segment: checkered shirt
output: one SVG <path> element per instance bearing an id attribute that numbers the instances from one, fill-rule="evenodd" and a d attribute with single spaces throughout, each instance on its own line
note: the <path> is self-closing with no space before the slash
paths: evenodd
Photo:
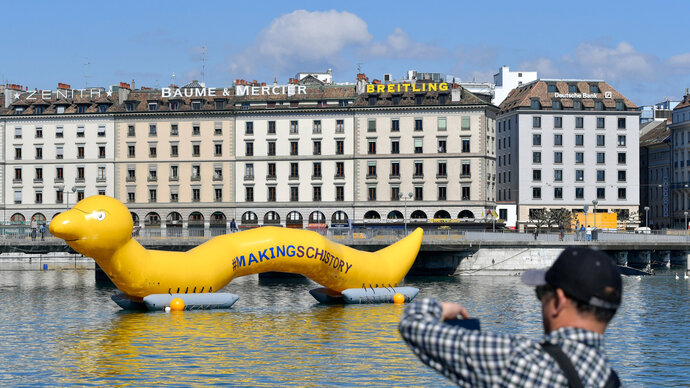
<path id="1" fill-rule="evenodd" d="M 402 337 L 422 362 L 444 375 L 459 386 L 468 387 L 568 387 L 567 379 L 554 359 L 542 349 L 539 342 L 518 336 L 488 333 L 445 324 L 441 322 L 442 310 L 441 304 L 433 299 L 424 299 L 407 306 L 398 328 Z M 585 387 L 603 387 L 611 371 L 603 352 L 603 336 L 597 333 L 578 328 L 561 328 L 546 335 L 543 340 L 559 346 L 573 364 Z"/>

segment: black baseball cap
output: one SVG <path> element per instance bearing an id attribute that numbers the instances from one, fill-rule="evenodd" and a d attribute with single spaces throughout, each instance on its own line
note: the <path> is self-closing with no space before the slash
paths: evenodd
<path id="1" fill-rule="evenodd" d="M 612 257 L 602 251 L 578 247 L 571 247 L 564 250 L 548 270 L 527 270 L 521 277 L 523 283 L 532 286 L 549 285 L 555 289 L 560 288 L 570 297 L 593 306 L 606 309 L 617 309 L 620 305 L 622 297 L 622 280 L 619 270 Z"/>

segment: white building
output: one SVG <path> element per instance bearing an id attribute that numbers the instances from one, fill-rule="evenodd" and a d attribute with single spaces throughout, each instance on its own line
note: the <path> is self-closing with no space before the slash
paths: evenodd
<path id="1" fill-rule="evenodd" d="M 529 224 L 530 213 L 536 209 L 562 208 L 579 213 L 597 201 L 597 212 L 611 212 L 619 210 L 638 211 L 639 200 L 639 112 L 634 104 L 605 82 L 596 80 L 538 80 L 514 89 L 502 103 L 498 119 L 497 172 L 498 177 L 497 204 L 500 218 L 515 222 L 508 225 L 521 228 Z"/>
<path id="2" fill-rule="evenodd" d="M 686 217 L 685 213 L 690 211 L 690 94 L 686 88 L 686 93 L 682 101 L 673 109 L 672 118 L 672 124 L 670 125 L 672 142 L 672 154 L 673 186 L 672 215 L 674 225 L 684 225 Z"/>
<path id="3" fill-rule="evenodd" d="M 508 66 L 502 66 L 497 74 L 494 75 L 494 82 L 495 86 L 494 91 L 494 97 L 492 101 L 495 105 L 500 106 L 501 104 L 511 91 L 516 88 L 523 85 L 534 81 L 538 79 L 538 75 L 537 72 L 511 71 Z"/>

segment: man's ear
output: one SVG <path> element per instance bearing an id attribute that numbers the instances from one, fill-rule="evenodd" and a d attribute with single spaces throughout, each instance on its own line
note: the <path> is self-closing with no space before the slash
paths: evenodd
<path id="1" fill-rule="evenodd" d="M 553 298 L 554 307 L 554 311 L 555 315 L 557 315 L 566 307 L 566 303 L 568 303 L 568 299 L 562 289 L 559 288 L 555 290 L 555 294 Z"/>

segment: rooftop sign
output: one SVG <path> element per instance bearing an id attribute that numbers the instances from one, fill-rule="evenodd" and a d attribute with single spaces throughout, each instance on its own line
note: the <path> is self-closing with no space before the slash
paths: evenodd
<path id="1" fill-rule="evenodd" d="M 302 85 L 280 85 L 264 86 L 236 85 L 234 89 L 234 95 L 239 97 L 244 96 L 279 95 L 285 95 L 292 96 L 296 94 L 306 94 L 306 86 Z M 205 97 L 226 96 L 231 96 L 231 88 L 182 88 L 184 89 L 161 88 L 161 98 Z"/>
<path id="2" fill-rule="evenodd" d="M 381 93 L 386 92 L 390 93 L 401 92 L 410 92 L 445 91 L 449 90 L 449 83 L 416 83 L 414 84 L 402 83 L 396 84 L 366 84 L 366 93 Z"/>
<path id="3" fill-rule="evenodd" d="M 589 98 L 594 99 L 600 98 L 601 93 L 564 93 L 554 92 L 554 98 L 563 98 L 576 99 L 580 99 L 584 98 L 589 99 Z M 604 99 L 612 99 L 612 92 L 608 91 L 604 93 Z"/>

